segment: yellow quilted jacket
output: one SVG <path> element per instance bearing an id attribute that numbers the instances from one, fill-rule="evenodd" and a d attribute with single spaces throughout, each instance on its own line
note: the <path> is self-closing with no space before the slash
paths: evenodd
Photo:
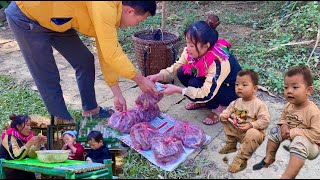
<path id="1" fill-rule="evenodd" d="M 119 28 L 122 10 L 122 1 L 43 1 L 16 1 L 17 5 L 26 16 L 33 20 L 38 22 L 42 26 L 48 29 L 58 32 L 64 32 L 71 28 L 78 30 L 79 32 L 88 36 L 95 37 L 101 70 L 108 85 L 111 86 L 117 84 L 120 76 L 130 79 L 136 75 L 136 70 L 131 62 L 123 51 L 121 46 L 118 41 L 117 28 Z M 66 23 L 61 25 L 57 25 L 51 21 L 51 18 L 73 18 Z M 77 53 L 76 49 L 74 53 Z"/>

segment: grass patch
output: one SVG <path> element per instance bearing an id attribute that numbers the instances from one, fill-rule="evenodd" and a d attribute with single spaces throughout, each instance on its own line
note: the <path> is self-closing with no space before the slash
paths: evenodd
<path id="1" fill-rule="evenodd" d="M 120 176 L 121 178 L 132 179 L 205 179 L 203 178 L 210 179 L 220 179 L 219 175 L 218 175 L 212 171 L 217 168 L 215 164 L 205 159 L 195 160 L 191 159 L 184 162 L 177 167 L 174 171 L 170 172 L 165 171 L 156 166 L 149 161 L 144 157 L 135 151 L 130 149 L 127 156 L 124 159 L 124 174 Z"/>
<path id="2" fill-rule="evenodd" d="M 5 75 L 0 75 L 0 130 L 3 131 L 10 122 L 9 115 L 13 113 L 18 114 L 37 114 L 49 117 L 49 114 L 39 94 L 38 93 L 20 85 L 16 84 L 14 80 L 10 77 Z M 74 119 L 80 119 L 81 115 L 81 112 L 75 110 L 69 109 L 69 111 Z"/>

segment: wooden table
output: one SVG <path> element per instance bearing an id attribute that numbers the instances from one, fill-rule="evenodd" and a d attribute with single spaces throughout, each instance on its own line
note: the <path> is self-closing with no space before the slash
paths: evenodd
<path id="1" fill-rule="evenodd" d="M 98 163 L 90 163 L 83 161 L 72 160 L 68 160 L 64 163 L 54 163 L 50 164 L 42 163 L 37 159 L 26 158 L 22 160 L 8 160 L 0 159 L 0 179 L 6 179 L 5 173 L 3 168 L 8 168 L 20 170 L 30 172 L 39 173 L 48 175 L 65 177 L 67 179 L 96 179 L 101 178 L 108 179 L 112 179 L 113 176 L 112 171 L 111 160 L 104 160 L 104 164 Z M 101 168 L 103 165 L 107 165 L 107 167 Z M 83 169 L 85 167 L 87 168 L 84 173 Z M 97 170 L 91 170 L 96 168 Z"/>

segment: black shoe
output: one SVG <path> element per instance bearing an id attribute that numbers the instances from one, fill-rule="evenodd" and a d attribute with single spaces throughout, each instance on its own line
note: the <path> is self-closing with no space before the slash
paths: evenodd
<path id="1" fill-rule="evenodd" d="M 109 118 L 115 111 L 113 109 L 109 108 L 104 108 L 100 107 L 100 110 L 98 114 L 92 116 L 90 117 L 94 119 L 97 118 Z M 84 116 L 83 118 L 85 118 Z"/>
<path id="2" fill-rule="evenodd" d="M 253 170 L 259 170 L 265 167 L 267 167 L 267 165 L 264 160 L 266 159 L 264 158 L 260 163 L 256 164 L 253 166 Z"/>

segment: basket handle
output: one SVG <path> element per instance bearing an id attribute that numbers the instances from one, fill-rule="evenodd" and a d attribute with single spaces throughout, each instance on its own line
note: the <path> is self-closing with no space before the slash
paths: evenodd
<path id="1" fill-rule="evenodd" d="M 147 45 L 146 45 L 143 50 L 144 54 L 143 52 L 144 56 L 144 75 L 146 78 L 147 74 L 147 64 L 146 66 L 147 62 L 147 54 L 150 53 L 151 53 L 151 48 Z"/>
<path id="2" fill-rule="evenodd" d="M 172 43 L 168 46 L 166 47 L 169 49 L 170 49 L 173 55 L 172 65 L 173 64 L 174 64 L 176 60 L 176 55 L 177 51 L 174 45 Z"/>
<path id="3" fill-rule="evenodd" d="M 173 55 L 172 62 L 173 65 L 176 61 L 176 55 L 177 51 L 174 45 L 171 43 L 169 47 L 168 45 L 168 49 L 170 49 Z M 171 83 L 172 84 L 174 84 L 174 78 Z"/>

